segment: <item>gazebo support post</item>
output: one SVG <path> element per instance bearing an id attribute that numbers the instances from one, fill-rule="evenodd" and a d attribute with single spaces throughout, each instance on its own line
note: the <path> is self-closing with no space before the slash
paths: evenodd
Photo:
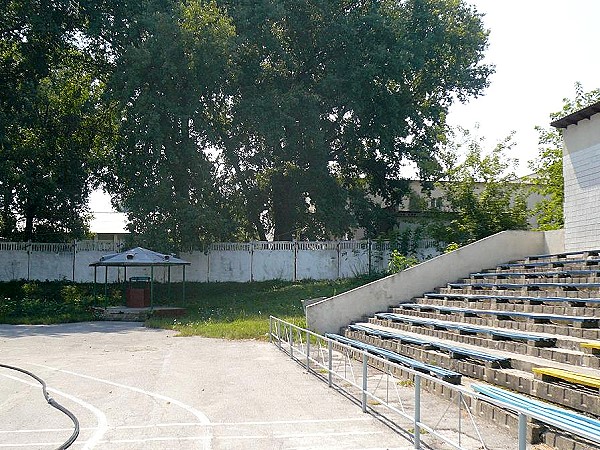
<path id="1" fill-rule="evenodd" d="M 167 295 L 170 303 L 171 301 L 171 266 L 167 266 L 168 272 L 168 286 L 167 291 L 168 289 Z"/>
<path id="2" fill-rule="evenodd" d="M 123 288 L 124 296 L 126 300 L 126 307 L 127 305 L 127 267 L 128 266 L 124 265 L 124 273 Z"/>
<path id="3" fill-rule="evenodd" d="M 186 267 L 187 266 L 183 265 L 182 284 L 182 304 L 185 305 L 185 291 L 186 273 Z"/>
<path id="4" fill-rule="evenodd" d="M 96 306 L 96 292 L 97 274 L 97 267 L 98 266 L 94 265 L 94 274 L 93 293 L 93 305 Z"/>
<path id="5" fill-rule="evenodd" d="M 104 295 L 104 299 L 105 309 L 107 309 L 107 305 L 108 289 L 107 287 L 108 283 L 108 266 L 105 266 L 105 278 Z"/>
<path id="6" fill-rule="evenodd" d="M 151 310 L 153 309 L 154 301 L 154 266 L 151 265 L 151 271 L 150 290 L 150 304 Z"/>

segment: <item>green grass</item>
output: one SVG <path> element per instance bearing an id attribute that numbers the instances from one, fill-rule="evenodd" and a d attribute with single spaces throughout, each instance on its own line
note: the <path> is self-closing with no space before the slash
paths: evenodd
<path id="1" fill-rule="evenodd" d="M 299 282 L 273 281 L 246 283 L 193 283 L 186 285 L 186 302 L 176 301 L 176 305 L 185 307 L 187 311 L 186 316 L 175 320 L 154 318 L 148 319 L 146 326 L 176 330 L 183 336 L 198 335 L 208 337 L 231 339 L 268 339 L 268 318 L 272 315 L 301 326 L 306 325 L 301 300 L 318 297 L 328 297 L 355 288 L 373 280 L 375 278 L 361 277 L 334 281 L 303 281 Z"/>
<path id="2" fill-rule="evenodd" d="M 122 296 L 122 288 L 118 285 L 109 286 L 107 298 L 94 294 L 94 286 L 90 283 L 76 284 L 66 281 L 49 281 L 43 282 L 22 280 L 20 281 L 0 282 L 0 323 L 17 324 L 49 324 L 95 320 L 97 318 L 92 310 L 92 306 L 105 304 L 114 305 L 120 303 Z M 97 292 L 103 292 L 103 286 L 97 286 Z"/>
<path id="3" fill-rule="evenodd" d="M 186 302 L 181 299 L 182 284 L 166 285 L 155 283 L 155 305 L 183 306 L 186 310 L 186 316 L 176 319 L 150 318 L 145 324 L 150 327 L 177 330 L 181 336 L 198 335 L 208 337 L 231 339 L 268 339 L 269 316 L 273 315 L 301 326 L 306 325 L 301 300 L 319 297 L 329 297 L 365 284 L 377 278 L 364 276 L 356 278 L 333 281 L 271 281 L 247 283 L 186 283 Z M 13 281 L 0 283 L 0 323 L 21 324 L 48 324 L 97 320 L 91 306 L 125 305 L 123 285 L 109 285 L 107 298 L 103 298 L 104 286 L 100 284 L 95 287 L 90 283 L 74 284 L 66 281 L 40 282 Z"/>

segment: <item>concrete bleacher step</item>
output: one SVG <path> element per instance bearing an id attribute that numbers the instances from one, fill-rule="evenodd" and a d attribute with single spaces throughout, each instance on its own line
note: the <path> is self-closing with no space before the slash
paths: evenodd
<path id="1" fill-rule="evenodd" d="M 551 298 L 525 297 L 527 296 L 518 297 L 502 296 L 499 298 L 492 295 L 477 296 L 466 294 L 449 295 L 432 293 L 426 293 L 423 297 L 415 298 L 413 302 L 425 305 L 453 307 L 458 308 L 485 309 L 493 309 L 499 311 L 509 311 L 574 316 L 594 316 L 598 311 L 598 307 L 593 305 L 600 303 L 600 299 L 595 298 L 593 302 L 586 303 L 584 301 L 572 302 L 567 298 L 561 298 L 557 297 Z"/>
<path id="2" fill-rule="evenodd" d="M 526 332 L 517 332 L 500 328 L 466 324 L 459 321 L 432 319 L 394 313 L 380 313 L 374 318 L 369 319 L 369 323 L 403 331 L 416 332 L 420 334 L 465 344 L 478 346 L 483 348 L 503 351 L 518 355 L 526 355 L 539 357 L 552 361 L 586 367 L 600 368 L 600 358 L 581 349 L 582 340 L 575 338 L 566 337 L 560 340 L 560 347 L 556 346 L 559 340 L 555 334 L 550 334 Z"/>
<path id="3" fill-rule="evenodd" d="M 538 319 L 532 318 L 528 321 L 526 316 L 510 315 L 500 312 L 488 315 L 484 314 L 478 316 L 473 312 L 463 313 L 446 311 L 442 312 L 432 311 L 431 312 L 413 309 L 397 308 L 393 308 L 392 311 L 397 314 L 418 318 L 448 321 L 473 325 L 516 331 L 540 333 L 567 336 L 580 339 L 599 340 L 600 334 L 600 329 L 596 328 L 589 328 L 578 326 L 570 326 L 565 324 L 549 323 L 538 323 L 549 321 L 548 317 L 538 315 Z M 582 321 L 587 325 L 595 319 L 585 320 L 582 317 Z"/>
<path id="4" fill-rule="evenodd" d="M 511 310 L 454 307 L 416 303 L 404 303 L 397 306 L 399 310 L 410 309 L 420 311 L 434 311 L 443 314 L 458 314 L 462 317 L 489 317 L 507 320 L 515 320 L 528 321 L 534 323 L 551 323 L 566 324 L 574 327 L 587 328 L 599 328 L 600 317 L 596 316 L 574 315 L 553 314 L 529 312 L 521 312 L 510 309 Z"/>
<path id="5" fill-rule="evenodd" d="M 482 351 L 478 349 L 469 348 L 462 346 L 458 346 L 452 343 L 446 342 L 436 339 L 422 338 L 418 338 L 405 333 L 401 333 L 396 331 L 384 330 L 365 325 L 350 325 L 347 329 L 351 332 L 357 332 L 358 336 L 362 338 L 368 335 L 378 337 L 383 340 L 390 339 L 401 343 L 419 347 L 425 350 L 433 350 L 445 353 L 450 357 L 456 359 L 461 359 L 465 358 L 493 367 L 510 367 L 510 357 L 506 356 L 500 356 Z"/>
<path id="6" fill-rule="evenodd" d="M 396 352 L 388 350 L 381 346 L 373 345 L 363 341 L 331 333 L 327 333 L 326 337 L 358 349 L 363 350 L 371 354 L 384 358 L 401 365 L 432 375 L 450 383 L 456 384 L 460 384 L 461 379 L 461 375 L 457 372 L 450 370 L 438 365 L 432 364 L 404 356 Z"/>
<path id="7" fill-rule="evenodd" d="M 483 351 L 476 346 L 440 339 L 430 339 L 411 332 L 400 332 L 392 328 L 370 323 L 349 325 L 345 335 L 354 342 L 359 341 L 371 346 L 384 349 L 436 367 L 454 371 L 468 378 L 508 388 L 514 391 L 530 395 L 536 395 L 546 400 L 581 411 L 594 411 L 600 416 L 600 394 L 596 391 L 582 390 L 580 386 L 567 385 L 546 380 L 536 379 L 533 372 L 541 365 L 547 365 L 548 361 L 538 357 L 530 356 L 523 358 L 515 358 L 510 352 L 494 350 Z M 571 366 L 556 363 L 553 369 L 559 371 Z M 590 378 L 594 375 L 579 374 Z"/>
<path id="8" fill-rule="evenodd" d="M 534 399 L 492 386 L 476 384 L 472 387 L 476 392 L 511 405 L 513 405 L 543 416 L 565 426 L 579 429 L 582 435 L 587 436 L 595 441 L 600 440 L 600 421 L 596 419 L 561 408 Z M 568 438 L 562 442 L 561 448 L 569 447 L 573 449 L 594 448 L 598 448 L 597 445 L 591 442 L 578 442 Z M 554 445 L 557 441 L 552 441 Z"/>
<path id="9" fill-rule="evenodd" d="M 364 323 L 350 324 L 345 333 L 349 338 L 459 373 L 464 384 L 470 380 L 479 380 L 490 385 L 498 386 L 600 418 L 600 250 L 545 255 L 536 255 L 472 273 L 466 278 L 446 285 L 366 319 Z M 542 426 L 548 442 L 569 450 L 589 448 L 575 440 Z M 499 417 L 502 421 L 511 420 L 509 415 L 492 409 L 491 416 Z M 477 404 L 483 413 L 488 406 Z"/>
<path id="10" fill-rule="evenodd" d="M 503 269 L 526 268 L 524 269 L 540 268 L 544 270 L 548 270 L 554 268 L 566 268 L 574 270 L 596 268 L 600 263 L 600 258 L 582 258 L 578 259 L 566 259 L 558 260 L 536 261 L 521 261 L 497 265 L 499 269 Z"/>
<path id="11" fill-rule="evenodd" d="M 593 389 L 595 392 L 600 393 L 600 376 L 579 373 L 569 370 L 560 369 L 545 367 L 537 367 L 532 369 L 535 377 L 543 381 L 550 382 L 554 382 L 567 383 L 574 387 L 584 386 Z"/>
<path id="12" fill-rule="evenodd" d="M 600 283 L 585 283 L 563 282 L 540 282 L 534 279 L 528 279 L 518 283 L 514 282 L 484 282 L 476 281 L 470 282 L 468 281 L 460 283 L 448 283 L 447 288 L 454 290 L 473 290 L 477 289 L 482 290 L 528 291 L 560 291 L 564 292 L 571 291 L 587 291 L 600 292 Z"/>
<path id="13" fill-rule="evenodd" d="M 588 307 L 597 308 L 600 304 L 600 298 L 587 296 L 583 297 L 562 296 L 554 297 L 539 296 L 505 295 L 487 292 L 482 294 L 466 294 L 447 291 L 443 293 L 439 292 L 425 293 L 422 298 L 426 300 L 433 299 L 444 300 L 448 301 L 452 300 L 465 301 L 475 306 L 479 303 L 489 303 L 496 305 L 507 303 L 514 305 L 530 305 L 569 306 L 576 308 Z M 574 311 L 582 311 L 574 309 Z"/>
<path id="14" fill-rule="evenodd" d="M 582 251 L 574 251 L 551 254 L 531 255 L 525 258 L 525 261 L 531 262 L 533 261 L 556 260 L 560 260 L 572 258 L 587 259 L 591 257 L 600 256 L 600 250 L 584 250 Z"/>
<path id="15" fill-rule="evenodd" d="M 562 278 L 575 279 L 577 278 L 582 279 L 595 278 L 600 277 L 600 268 L 595 269 L 571 270 L 537 271 L 514 271 L 508 272 L 488 271 L 471 273 L 468 279 L 484 279 L 488 278 L 499 279 L 510 279 L 514 278 L 535 279 L 551 279 Z"/>

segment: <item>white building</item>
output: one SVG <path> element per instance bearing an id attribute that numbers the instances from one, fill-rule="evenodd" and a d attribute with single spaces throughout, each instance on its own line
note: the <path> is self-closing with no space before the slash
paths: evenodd
<path id="1" fill-rule="evenodd" d="M 564 149 L 563 154 L 564 193 L 565 242 L 565 251 L 600 249 L 600 101 L 581 110 L 555 121 L 550 125 L 563 130 Z"/>

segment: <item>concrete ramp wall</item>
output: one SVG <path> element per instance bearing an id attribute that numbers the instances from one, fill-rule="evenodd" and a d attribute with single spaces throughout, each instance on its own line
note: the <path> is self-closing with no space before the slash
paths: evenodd
<path id="1" fill-rule="evenodd" d="M 522 258 L 531 255 L 564 252 L 564 235 L 562 230 L 551 232 L 515 231 L 505 231 L 476 242 L 449 253 L 441 255 L 394 275 L 384 278 L 339 295 L 329 298 L 306 307 L 307 324 L 310 329 L 319 333 L 338 333 L 341 327 L 375 313 L 385 311 L 392 305 L 409 301 L 413 298 L 438 287 L 467 276 L 471 273 L 496 266 L 505 262 Z"/>

